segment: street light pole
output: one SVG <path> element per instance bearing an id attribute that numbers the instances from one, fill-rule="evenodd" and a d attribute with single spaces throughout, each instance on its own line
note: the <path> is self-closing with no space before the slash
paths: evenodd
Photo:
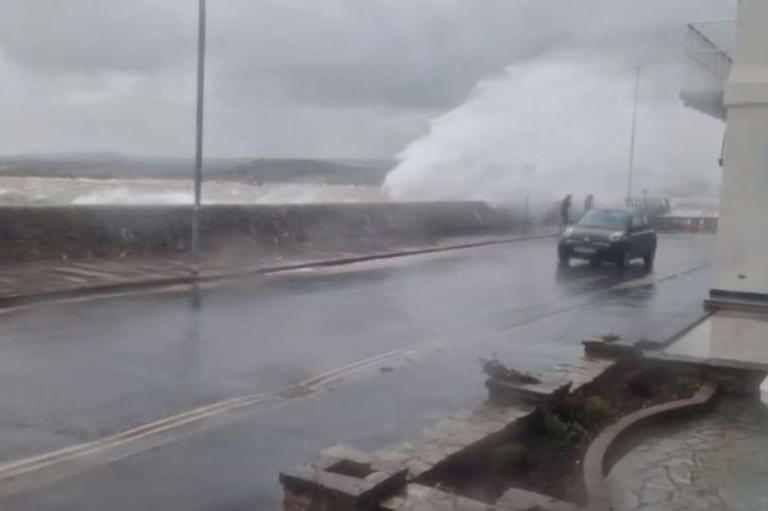
<path id="1" fill-rule="evenodd" d="M 196 147 L 194 183 L 194 201 L 192 222 L 191 245 L 194 269 L 194 273 L 198 275 L 200 262 L 199 249 L 199 240 L 202 178 L 204 101 L 205 67 L 206 25 L 206 0 L 199 0 L 198 50 L 197 85 L 196 139 Z"/>
<path id="2" fill-rule="evenodd" d="M 627 194 L 626 199 L 628 203 L 632 197 L 632 185 L 634 165 L 635 144 L 636 132 L 636 123 L 639 94 L 639 87 L 641 68 L 637 67 L 635 70 L 635 82 L 633 108 L 632 123 L 630 144 L 629 161 L 628 173 Z"/>

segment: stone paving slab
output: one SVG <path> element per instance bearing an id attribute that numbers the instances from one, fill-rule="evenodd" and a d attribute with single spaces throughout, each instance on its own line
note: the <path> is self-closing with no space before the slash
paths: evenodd
<path id="1" fill-rule="evenodd" d="M 558 500 L 548 496 L 529 491 L 516 488 L 511 488 L 502 495 L 495 503 L 497 511 L 576 511 L 580 508 L 574 504 Z"/>
<path id="2" fill-rule="evenodd" d="M 714 412 L 707 417 L 660 428 L 648 436 L 615 465 L 608 478 L 616 511 L 647 511 L 660 510 L 675 511 L 702 510 L 739 511 L 768 509 L 768 486 L 765 479 L 768 474 L 768 415 L 762 404 L 751 400 L 738 400 L 732 397 L 725 397 Z"/>
<path id="3" fill-rule="evenodd" d="M 537 406 L 546 406 L 561 399 L 567 395 L 572 384 L 570 380 L 563 378 L 557 377 L 542 380 L 536 383 L 515 383 L 492 379 L 489 379 L 486 383 L 492 401 L 496 403 L 505 404 L 509 404 L 526 403 Z"/>
<path id="4" fill-rule="evenodd" d="M 411 484 L 406 487 L 406 492 L 383 503 L 381 507 L 383 511 L 493 511 L 495 507 L 472 500 L 458 496 L 433 488 L 416 484 Z"/>
<path id="5" fill-rule="evenodd" d="M 563 378 L 572 382 L 570 389 L 570 393 L 575 393 L 583 389 L 588 387 L 602 376 L 610 369 L 616 366 L 617 362 L 612 359 L 605 359 L 586 356 L 576 361 L 558 366 L 556 370 Z"/>
<path id="6" fill-rule="evenodd" d="M 460 453 L 464 455 L 494 439 L 496 434 L 515 426 L 533 413 L 533 408 L 501 408 L 490 405 L 483 405 L 473 410 L 447 418 L 430 428 L 424 429 L 414 438 L 370 454 L 346 445 L 337 445 L 323 450 L 313 462 L 280 471 L 280 480 L 284 488 L 284 508 L 288 511 L 303 511 L 315 505 L 318 510 L 323 506 L 340 511 L 356 509 L 367 509 L 373 495 L 385 495 L 397 483 L 414 482 L 417 478 Z M 416 490 L 407 489 L 404 494 L 391 501 L 388 509 L 407 510 L 422 510 L 443 509 L 447 498 L 453 504 L 457 503 L 457 497 L 447 495 L 439 490 L 421 490 L 419 485 L 414 483 Z M 461 509 L 468 511 L 479 509 L 476 502 L 467 499 L 461 499 Z"/>

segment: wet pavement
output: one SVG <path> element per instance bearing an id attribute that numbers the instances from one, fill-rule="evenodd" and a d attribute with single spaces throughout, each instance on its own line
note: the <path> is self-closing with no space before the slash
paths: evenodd
<path id="1" fill-rule="evenodd" d="M 554 240 L 542 240 L 359 264 L 340 268 L 299 271 L 203 288 L 197 301 L 187 289 L 40 306 L 4 313 L 0 346 L 0 460 L 8 461 L 98 439 L 145 423 L 233 397 L 255 394 L 274 397 L 269 406 L 218 417 L 218 422 L 118 456 L 100 455 L 87 468 L 56 479 L 35 481 L 35 472 L 24 476 L 31 484 L 21 493 L 0 490 L 2 510 L 71 509 L 279 509 L 280 493 L 276 475 L 280 467 L 303 461 L 325 446 L 341 442 L 372 450 L 417 432 L 443 415 L 471 405 L 485 398 L 479 359 L 495 355 L 514 367 L 540 372 L 580 357 L 582 338 L 611 331 L 628 339 L 665 339 L 702 315 L 702 300 L 709 287 L 709 261 L 713 240 L 706 236 L 662 236 L 655 272 L 647 275 L 638 264 L 623 273 L 613 266 L 557 268 Z M 304 393 L 285 394 L 281 390 L 302 382 Z"/>
<path id="2" fill-rule="evenodd" d="M 139 283 L 150 284 L 176 279 L 186 279 L 193 275 L 194 264 L 188 253 L 176 253 L 148 255 L 126 254 L 120 257 L 67 260 L 46 260 L 1 264 L 0 269 L 0 305 L 6 305 L 10 298 L 23 297 L 40 300 L 44 294 L 72 292 Z M 262 247 L 239 240 L 225 246 L 206 249 L 200 254 L 199 275 L 206 278 L 225 277 L 233 274 L 257 273 L 276 268 L 349 258 L 357 258 L 396 252 L 435 250 L 470 244 L 490 244 L 523 238 L 553 235 L 552 227 L 540 226 L 523 232 L 497 235 L 455 236 L 416 241 L 410 240 L 349 240 L 344 243 L 293 245 L 278 247 Z"/>
<path id="3" fill-rule="evenodd" d="M 765 484 L 768 471 L 768 414 L 763 404 L 750 400 L 740 400 L 730 397 L 720 402 L 716 411 L 705 417 L 660 428 L 649 434 L 613 468 L 608 478 L 617 511 L 686 511 L 691 510 L 750 511 L 768 508 L 768 489 Z"/>

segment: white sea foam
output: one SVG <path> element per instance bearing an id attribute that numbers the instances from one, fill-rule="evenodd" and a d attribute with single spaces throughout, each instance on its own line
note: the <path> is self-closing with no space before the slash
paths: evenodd
<path id="1" fill-rule="evenodd" d="M 155 179 L 113 179 L 17 177 L 1 176 L 0 181 L 0 205 L 59 205 L 64 204 L 81 205 L 134 204 L 190 204 L 193 199 L 192 181 Z M 299 183 L 268 183 L 257 185 L 235 182 L 210 181 L 203 184 L 203 202 L 210 204 L 259 204 L 333 202 L 377 202 L 387 200 L 385 194 L 377 187 Z"/>

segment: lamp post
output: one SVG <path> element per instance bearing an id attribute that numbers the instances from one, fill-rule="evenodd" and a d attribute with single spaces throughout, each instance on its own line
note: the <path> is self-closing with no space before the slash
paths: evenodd
<path id="1" fill-rule="evenodd" d="M 191 248 L 193 259 L 193 271 L 196 276 L 199 272 L 200 257 L 199 252 L 199 238 L 202 180 L 203 146 L 204 95 L 205 69 L 206 23 L 206 0 L 199 0 L 198 48 L 197 85 L 196 139 L 195 169 L 194 176 L 194 201 L 192 221 Z"/>
<path id="2" fill-rule="evenodd" d="M 628 203 L 632 197 L 632 185 L 634 165 L 635 144 L 636 132 L 636 123 L 639 92 L 639 87 L 641 68 L 637 67 L 635 70 L 635 81 L 634 94 L 633 109 L 631 133 L 628 171 L 627 194 L 626 199 Z"/>

